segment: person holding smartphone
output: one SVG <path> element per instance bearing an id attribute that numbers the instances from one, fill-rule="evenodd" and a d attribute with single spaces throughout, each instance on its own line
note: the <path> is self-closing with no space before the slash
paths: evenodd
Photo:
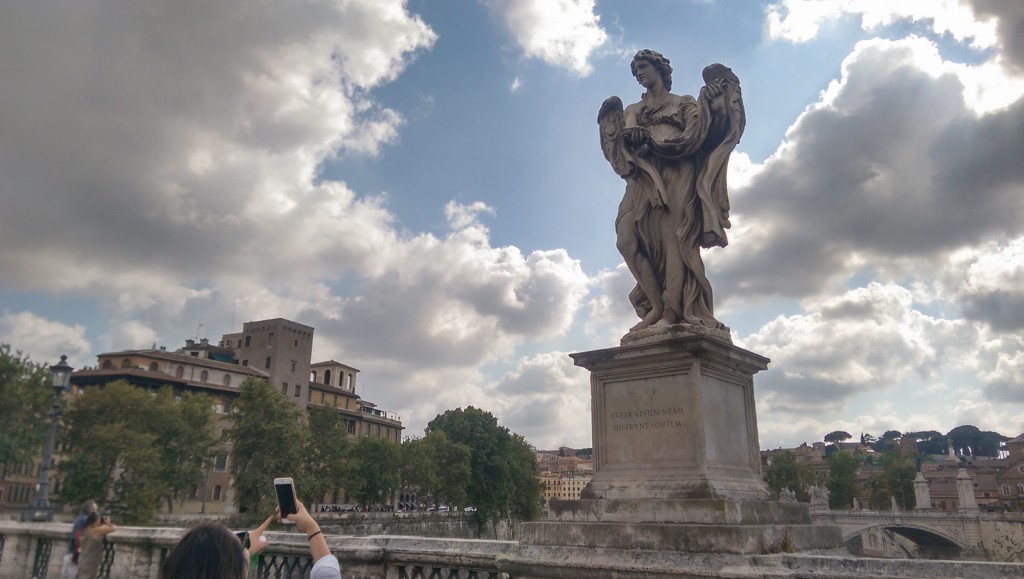
<path id="1" fill-rule="evenodd" d="M 276 513 L 254 530 L 236 535 L 219 522 L 211 522 L 198 524 L 187 532 L 169 554 L 160 568 L 159 579 L 245 579 L 256 563 L 258 554 L 269 545 L 263 535 L 274 520 L 292 523 L 307 535 L 314 563 L 309 579 L 340 579 L 340 563 L 331 553 L 319 526 L 296 497 L 291 479 L 275 479 L 275 489 L 278 495 L 279 505 Z"/>
<path id="2" fill-rule="evenodd" d="M 159 579 L 244 579 L 248 576 L 251 563 L 255 558 L 268 544 L 262 535 L 277 516 L 270 516 L 265 522 L 254 530 L 238 536 L 220 522 L 206 522 L 198 524 L 189 530 L 174 547 L 162 564 L 158 575 Z M 252 545 L 244 545 L 248 541 Z"/>
<path id="3" fill-rule="evenodd" d="M 310 579 L 340 579 L 340 566 L 336 557 L 331 554 L 319 525 L 312 517 L 297 497 L 293 480 L 287 477 L 274 479 L 275 490 L 278 500 L 278 512 L 279 520 L 283 523 L 294 523 L 298 529 L 307 535 L 314 564 L 310 574 Z"/>
<path id="4" fill-rule="evenodd" d="M 289 521 L 295 524 L 298 529 L 307 535 L 307 539 L 309 543 L 314 564 L 310 574 L 310 579 L 341 579 L 340 565 L 336 557 L 332 555 L 318 524 L 300 501 L 296 500 L 296 513 L 281 516 L 281 522 Z"/>

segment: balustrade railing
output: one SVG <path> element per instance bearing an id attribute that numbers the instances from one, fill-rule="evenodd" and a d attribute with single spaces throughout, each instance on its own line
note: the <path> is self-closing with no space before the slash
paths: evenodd
<path id="1" fill-rule="evenodd" d="M 456 539 L 432 539 L 417 537 L 363 537 L 329 536 L 328 543 L 342 564 L 343 579 L 511 579 L 510 575 L 501 573 L 495 568 L 496 555 L 508 549 L 515 542 Z M 57 579 L 60 575 L 71 525 L 66 524 L 0 522 L 0 579 Z M 119 527 L 117 532 L 106 537 L 99 577 L 105 579 L 129 577 L 146 579 L 157 577 L 159 566 L 185 529 Z M 272 544 L 260 555 L 254 575 L 260 579 L 305 579 L 313 565 L 305 535 L 269 532 L 267 536 Z M 471 543 L 472 550 L 459 546 Z"/>
<path id="2" fill-rule="evenodd" d="M 908 577 L 1024 576 L 1024 563 L 980 563 L 963 561 L 877 560 L 858 558 L 830 552 L 826 556 L 814 553 L 743 555 L 603 549 L 580 547 L 539 547 L 513 541 L 434 538 L 378 535 L 360 537 L 332 535 L 327 537 L 328 546 L 341 562 L 343 579 L 530 579 L 588 577 L 644 578 L 649 577 L 721 577 L 725 569 L 746 569 L 753 575 L 789 576 Z M 71 526 L 67 524 L 0 522 L 0 579 L 58 579 Z M 120 527 L 116 533 L 107 536 L 100 576 L 106 579 L 156 579 L 160 565 L 185 529 Z M 312 566 L 308 543 L 303 533 L 267 533 L 270 545 L 261 556 L 255 571 L 259 579 L 306 579 Z"/>

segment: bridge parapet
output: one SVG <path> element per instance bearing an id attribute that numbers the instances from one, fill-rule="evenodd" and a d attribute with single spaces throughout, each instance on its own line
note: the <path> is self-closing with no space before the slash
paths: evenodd
<path id="1" fill-rule="evenodd" d="M 345 579 L 399 579 L 415 577 L 465 577 L 521 579 L 579 579 L 602 576 L 636 579 L 651 577 L 726 577 L 749 576 L 793 577 L 821 576 L 866 577 L 928 577 L 932 579 L 966 577 L 1024 576 L 1024 563 L 994 563 L 869 559 L 853 557 L 839 552 L 756 555 L 700 554 L 663 551 L 626 550 L 574 547 L 543 547 L 512 541 L 380 536 L 328 536 L 328 545 L 341 562 Z M 0 522 L 0 577 L 22 578 L 32 576 L 57 579 L 70 525 Z M 185 529 L 123 528 L 110 536 L 100 577 L 121 577 L 156 578 L 160 558 L 177 540 Z M 270 533 L 271 545 L 256 569 L 259 578 L 300 574 L 310 566 L 307 538 L 299 533 Z"/>

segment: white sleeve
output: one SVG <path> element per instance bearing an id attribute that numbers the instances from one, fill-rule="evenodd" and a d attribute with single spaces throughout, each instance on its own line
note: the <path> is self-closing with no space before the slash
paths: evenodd
<path id="1" fill-rule="evenodd" d="M 310 579 L 340 579 L 341 575 L 340 570 L 340 565 L 337 559 L 334 555 L 327 555 L 316 561 L 310 573 Z"/>

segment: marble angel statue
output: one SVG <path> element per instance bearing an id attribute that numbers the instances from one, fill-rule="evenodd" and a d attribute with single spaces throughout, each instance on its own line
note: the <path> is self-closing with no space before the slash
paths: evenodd
<path id="1" fill-rule="evenodd" d="M 714 317 L 712 292 L 700 252 L 702 248 L 727 246 L 726 229 L 730 228 L 726 177 L 728 161 L 744 130 L 745 116 L 738 78 L 730 69 L 717 63 L 703 69 L 704 84 L 697 98 L 671 94 L 672 70 L 669 60 L 656 51 L 640 50 L 631 61 L 631 71 L 638 82 L 646 89 L 640 101 L 624 108 L 618 96 L 605 100 L 598 115 L 602 150 L 614 171 L 626 181 L 626 189 L 616 217 L 617 247 L 637 282 L 629 298 L 641 320 L 632 330 L 653 326 L 691 325 L 716 330 L 728 337 L 728 329 Z"/>

